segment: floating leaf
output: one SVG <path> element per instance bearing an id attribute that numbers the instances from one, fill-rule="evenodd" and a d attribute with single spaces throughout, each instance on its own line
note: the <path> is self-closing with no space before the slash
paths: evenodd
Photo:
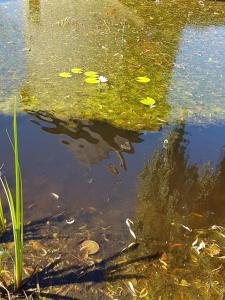
<path id="1" fill-rule="evenodd" d="M 98 73 L 94 71 L 88 71 L 84 73 L 86 75 L 84 76 L 91 77 L 98 77 Z"/>
<path id="2" fill-rule="evenodd" d="M 88 77 L 90 78 L 86 78 L 85 81 L 86 82 L 92 84 L 96 84 L 100 83 L 100 80 L 96 77 Z"/>
<path id="3" fill-rule="evenodd" d="M 92 240 L 88 240 L 84 241 L 81 245 L 81 249 L 79 250 L 85 250 L 89 253 L 88 254 L 92 255 L 90 254 L 96 254 L 99 250 L 100 248 L 98 243 Z"/>
<path id="4" fill-rule="evenodd" d="M 136 80 L 137 81 L 141 83 L 146 83 L 150 82 L 151 79 L 146 76 L 142 76 L 144 77 L 137 77 Z"/>
<path id="5" fill-rule="evenodd" d="M 147 97 L 139 101 L 141 102 L 141 103 L 148 106 L 153 106 L 156 102 L 153 98 L 149 97 Z"/>
<path id="6" fill-rule="evenodd" d="M 84 71 L 80 68 L 72 68 L 71 71 L 72 73 L 76 74 L 80 74 Z"/>
<path id="7" fill-rule="evenodd" d="M 72 77 L 72 74 L 69 72 L 63 72 L 59 73 L 59 76 L 63 78 L 68 78 Z"/>

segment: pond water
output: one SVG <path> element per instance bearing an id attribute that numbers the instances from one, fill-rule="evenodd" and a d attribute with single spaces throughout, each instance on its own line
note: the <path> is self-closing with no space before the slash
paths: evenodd
<path id="1" fill-rule="evenodd" d="M 95 1 L 87 0 L 0 0 L 0 164 L 4 163 L 2 170 L 12 185 L 13 181 L 12 150 L 6 133 L 12 134 L 12 105 L 17 98 L 20 151 L 24 189 L 26 225 L 25 274 L 31 274 L 33 265 L 40 264 L 39 278 L 42 293 L 49 299 L 186 299 L 223 299 L 225 295 L 224 275 L 225 237 L 225 101 L 225 5 L 224 1 L 120 0 Z M 94 256 L 83 255 L 79 243 L 86 239 L 96 240 L 101 250 Z M 107 78 L 107 82 L 87 83 L 98 81 L 95 77 L 86 76 L 89 70 Z M 145 105 L 140 101 L 148 97 L 154 99 L 154 106 Z M 146 77 L 151 81 L 143 83 L 137 81 L 137 77 Z M 53 268 L 44 269 L 52 261 Z M 81 70 L 74 73 L 73 68 Z"/>

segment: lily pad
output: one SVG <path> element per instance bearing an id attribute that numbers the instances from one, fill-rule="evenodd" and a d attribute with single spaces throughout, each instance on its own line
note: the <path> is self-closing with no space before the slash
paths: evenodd
<path id="1" fill-rule="evenodd" d="M 98 243 L 92 240 L 88 240 L 84 241 L 81 245 L 81 249 L 83 250 L 83 249 L 87 251 L 89 255 L 96 254 L 99 250 L 100 248 Z"/>
<path id="2" fill-rule="evenodd" d="M 76 74 L 80 74 L 84 71 L 80 68 L 72 68 L 71 71 L 72 73 Z"/>
<path id="3" fill-rule="evenodd" d="M 91 77 L 98 77 L 98 73 L 94 71 L 88 71 L 84 73 L 86 75 L 84 76 Z"/>
<path id="4" fill-rule="evenodd" d="M 156 102 L 153 98 L 149 97 L 147 97 L 139 101 L 141 102 L 141 103 L 145 105 L 150 106 L 154 105 Z"/>
<path id="5" fill-rule="evenodd" d="M 59 73 L 59 76 L 63 78 L 68 78 L 72 77 L 72 74 L 69 72 L 63 72 Z"/>
<path id="6" fill-rule="evenodd" d="M 85 83 L 86 82 L 90 84 L 96 84 L 100 83 L 100 80 L 96 77 L 89 77 L 85 79 Z"/>
<path id="7" fill-rule="evenodd" d="M 141 83 L 146 83 L 150 82 L 151 79 L 149 77 L 145 76 L 141 77 L 137 77 L 136 80 L 137 81 Z"/>

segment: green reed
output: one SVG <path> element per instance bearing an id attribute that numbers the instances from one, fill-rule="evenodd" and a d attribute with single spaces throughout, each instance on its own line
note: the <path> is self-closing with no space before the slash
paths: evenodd
<path id="1" fill-rule="evenodd" d="M 20 289 L 22 281 L 23 265 L 24 238 L 24 233 L 23 235 L 24 227 L 23 199 L 22 180 L 19 161 L 18 140 L 17 122 L 16 109 L 16 103 L 15 101 L 14 110 L 13 126 L 14 132 L 14 139 L 12 142 L 10 138 L 10 141 L 14 151 L 14 161 L 15 183 L 15 197 L 12 193 L 7 181 L 5 177 L 1 176 L 0 180 L 6 197 L 10 208 L 11 219 L 12 219 L 15 249 L 14 275 L 15 287 L 16 291 Z"/>
<path id="2" fill-rule="evenodd" d="M 0 197 L 0 237 L 6 230 L 6 221 L 3 210 L 2 205 L 2 200 Z"/>

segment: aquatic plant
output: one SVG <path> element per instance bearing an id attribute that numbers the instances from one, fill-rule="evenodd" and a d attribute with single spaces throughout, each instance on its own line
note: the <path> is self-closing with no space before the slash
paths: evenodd
<path id="1" fill-rule="evenodd" d="M 15 289 L 17 291 L 20 289 L 22 280 L 23 265 L 24 231 L 24 224 L 23 201 L 22 178 L 21 174 L 19 161 L 18 144 L 17 118 L 16 115 L 16 102 L 15 100 L 14 109 L 14 117 L 13 121 L 14 135 L 14 139 L 13 141 L 10 139 L 14 152 L 14 161 L 15 183 L 15 198 L 13 195 L 6 178 L 1 175 L 0 180 L 7 200 L 10 208 L 10 212 L 13 226 L 14 244 L 15 250 L 14 275 Z"/>
<path id="2" fill-rule="evenodd" d="M 2 200 L 0 197 L 0 237 L 6 230 L 6 218 L 5 218 L 2 206 Z"/>

